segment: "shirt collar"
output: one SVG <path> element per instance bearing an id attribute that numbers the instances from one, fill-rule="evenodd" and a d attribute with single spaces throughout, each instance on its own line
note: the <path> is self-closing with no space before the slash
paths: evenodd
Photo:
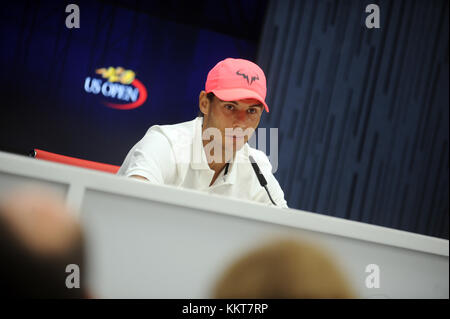
<path id="1" fill-rule="evenodd" d="M 249 153 L 249 147 L 248 143 L 245 143 L 244 145 L 236 154 L 233 161 L 231 162 L 228 170 L 228 174 L 225 177 L 224 185 L 225 184 L 233 184 L 236 182 L 237 178 L 238 165 L 242 165 L 247 161 L 244 159 L 248 159 Z"/>
<path id="2" fill-rule="evenodd" d="M 202 128 L 203 118 L 198 116 L 194 122 L 194 129 L 192 149 L 191 168 L 196 170 L 201 169 L 210 169 L 203 146 L 202 137 Z"/>

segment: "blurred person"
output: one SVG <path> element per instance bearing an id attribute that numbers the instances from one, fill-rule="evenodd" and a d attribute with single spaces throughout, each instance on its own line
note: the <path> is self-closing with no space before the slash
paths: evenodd
<path id="1" fill-rule="evenodd" d="M 315 245 L 300 241 L 286 239 L 273 242 L 251 251 L 235 261 L 227 268 L 215 285 L 213 291 L 213 298 L 236 299 L 246 298 L 251 299 L 276 299 L 280 298 L 287 299 L 321 299 L 325 298 L 330 299 L 352 298 L 356 297 L 345 277 L 331 256 L 324 250 Z"/>
<path id="2" fill-rule="evenodd" d="M 0 271 L 1 293 L 2 297 L 23 298 L 83 298 L 87 295 L 83 280 L 84 264 L 84 243 L 81 229 L 74 216 L 65 205 L 63 200 L 45 191 L 38 189 L 24 189 L 10 194 L 0 202 Z M 78 265 L 80 272 L 80 288 L 73 288 L 69 289 L 66 285 L 66 278 L 71 274 L 66 272 L 66 267 L 71 264 Z"/>
<path id="3" fill-rule="evenodd" d="M 172 125 L 153 125 L 141 140 L 130 150 L 117 174 L 155 183 L 171 185 L 198 190 L 210 193 L 234 197 L 286 208 L 287 206 L 282 189 L 272 173 L 272 167 L 265 153 L 249 146 L 248 142 L 259 124 L 263 110 L 270 112 L 265 100 L 266 94 L 266 80 L 263 70 L 253 62 L 242 59 L 228 58 L 219 62 L 209 71 L 205 85 L 199 96 L 199 115 L 195 120 Z M 251 164 L 251 160 L 256 162 L 267 181 L 267 192 L 259 182 Z"/>

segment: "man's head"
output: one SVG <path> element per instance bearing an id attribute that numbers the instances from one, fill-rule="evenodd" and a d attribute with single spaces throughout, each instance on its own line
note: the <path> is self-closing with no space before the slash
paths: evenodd
<path id="1" fill-rule="evenodd" d="M 13 193 L 0 203 L 0 255 L 2 262 L 0 266 L 0 280 L 2 284 L 0 295 L 23 298 L 83 298 L 87 296 L 83 280 L 84 266 L 84 246 L 82 232 L 79 224 L 65 206 L 63 200 L 39 189 L 28 189 Z M 66 285 L 66 278 L 71 273 L 66 273 L 66 266 L 74 263 L 80 268 L 80 288 L 69 289 Z"/>
<path id="2" fill-rule="evenodd" d="M 261 68 L 249 60 L 227 58 L 219 63 L 209 72 L 205 86 L 205 90 L 200 92 L 199 101 L 199 109 L 204 118 L 203 125 L 203 130 L 210 128 L 214 128 L 219 130 L 222 138 L 220 142 L 223 150 L 228 149 L 239 150 L 249 139 L 259 124 L 263 109 L 269 111 L 267 104 L 265 103 L 266 91 L 266 79 L 264 73 Z"/>
<path id="3" fill-rule="evenodd" d="M 243 298 L 248 299 L 287 298 L 304 298 L 309 299 L 328 298 L 353 298 L 357 297 L 347 278 L 332 255 L 325 249 L 309 242 L 290 239 L 285 239 L 268 243 L 250 251 L 231 263 L 216 283 L 214 287 L 213 298 L 227 298 L 234 299 Z"/>

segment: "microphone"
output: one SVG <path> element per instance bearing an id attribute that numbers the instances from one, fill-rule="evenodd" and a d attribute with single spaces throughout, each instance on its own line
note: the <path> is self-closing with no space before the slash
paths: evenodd
<path id="1" fill-rule="evenodd" d="M 269 198 L 273 204 L 273 205 L 277 206 L 275 202 L 273 200 L 267 188 L 267 182 L 264 176 L 261 172 L 259 167 L 254 159 L 250 154 L 249 156 L 250 162 L 261 186 L 265 189 L 269 197 Z"/>

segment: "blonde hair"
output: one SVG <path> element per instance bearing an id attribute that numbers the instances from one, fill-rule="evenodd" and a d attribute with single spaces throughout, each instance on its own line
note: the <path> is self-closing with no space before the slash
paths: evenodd
<path id="1" fill-rule="evenodd" d="M 213 294 L 215 298 L 348 298 L 356 298 L 347 281 L 329 254 L 317 247 L 308 243 L 291 240 L 280 240 L 252 251 L 238 260 L 227 269 L 216 285 Z"/>

